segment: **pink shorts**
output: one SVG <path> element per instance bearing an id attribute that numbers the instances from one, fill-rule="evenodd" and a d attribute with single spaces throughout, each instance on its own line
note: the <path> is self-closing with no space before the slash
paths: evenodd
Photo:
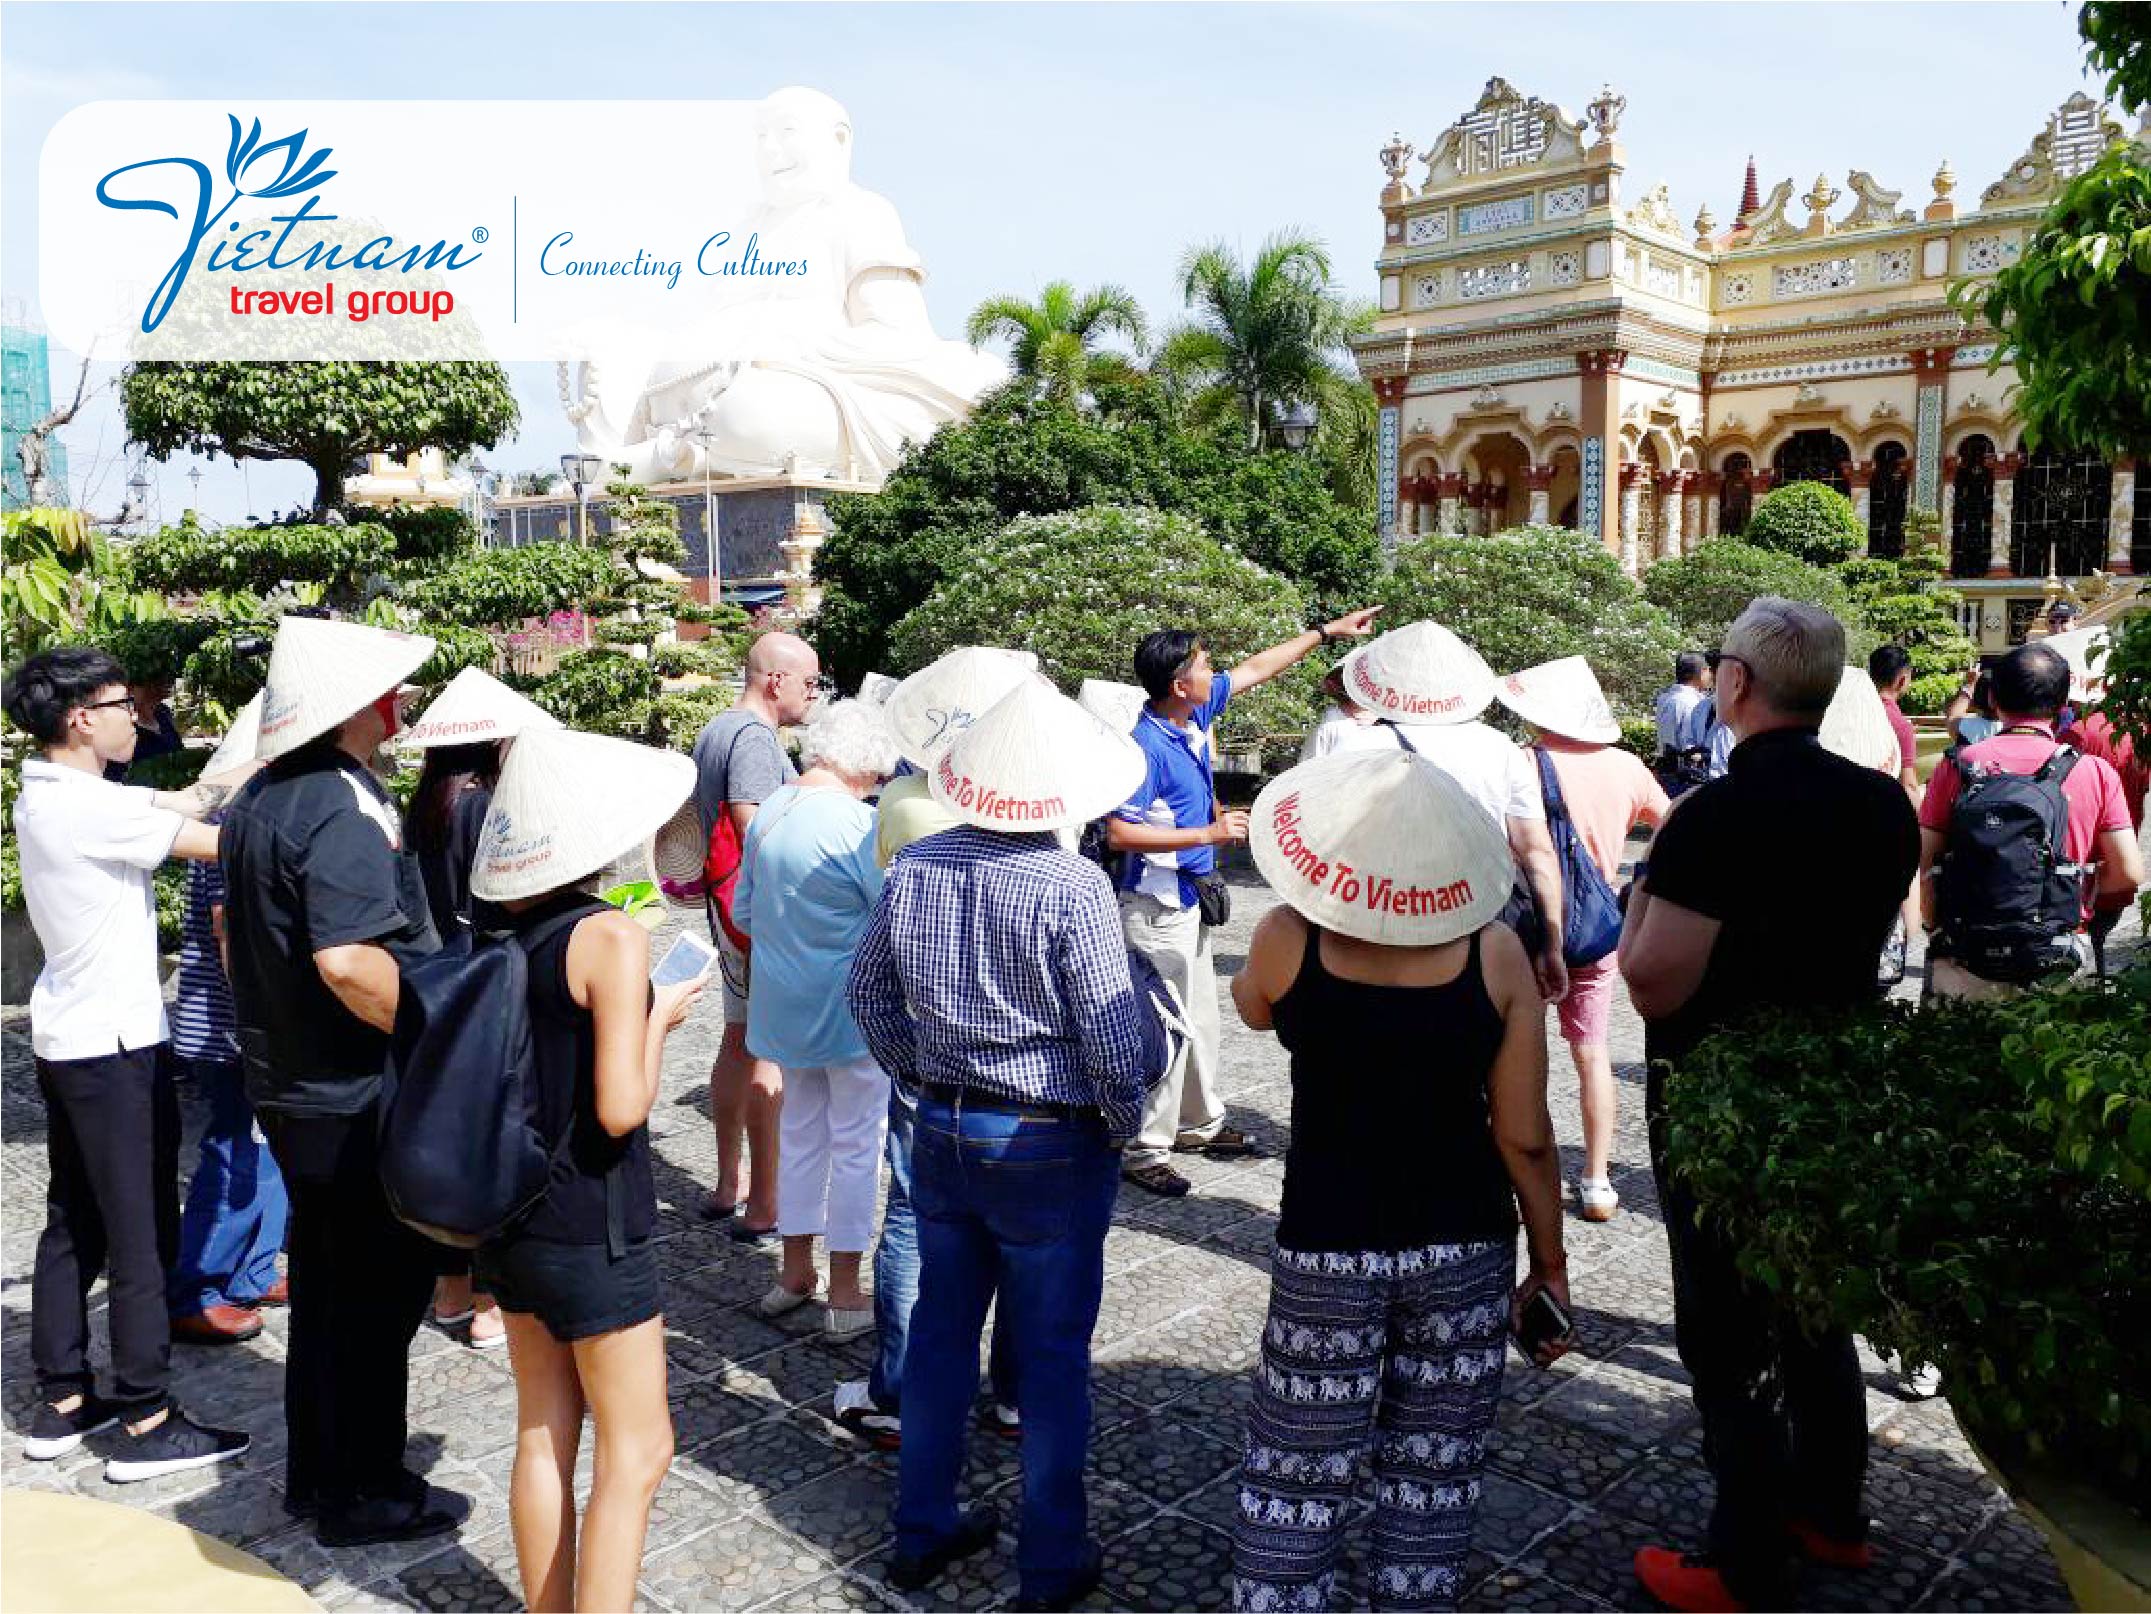
<path id="1" fill-rule="evenodd" d="M 1570 969 L 1570 991 L 1558 1006 L 1562 1037 L 1572 1045 L 1603 1045 L 1609 1043 L 1611 1009 L 1618 973 L 1616 956 L 1611 954 L 1591 964 Z"/>

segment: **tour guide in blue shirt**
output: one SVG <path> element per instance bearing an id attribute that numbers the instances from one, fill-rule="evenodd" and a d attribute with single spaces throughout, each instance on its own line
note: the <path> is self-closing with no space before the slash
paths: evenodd
<path id="1" fill-rule="evenodd" d="M 848 1004 L 877 1062 L 917 1100 L 911 1172 L 921 1278 L 907 1346 L 893 1586 L 914 1592 L 994 1541 L 999 1521 L 993 1506 L 957 1507 L 967 1419 L 977 1393 L 980 1330 L 995 1290 L 1013 1361 L 1022 1430 L 1023 1496 L 1017 1561 L 1024 1604 L 1071 1608 L 1097 1584 L 1100 1555 L 1088 1532 L 1083 1477 L 1090 1420 L 1089 1346 L 1102 1292 L 1104 1243 L 1118 1188 L 1119 1145 L 1136 1128 L 1146 1090 L 1166 1064 L 1162 1029 L 1136 990 L 1107 880 L 1094 864 L 1060 846 L 1051 831 L 1091 822 L 1125 798 L 1144 768 L 1136 746 L 1039 680 L 1027 678 L 933 760 L 931 794 L 959 823 L 907 846 L 894 860 L 849 974 Z"/>
<path id="2" fill-rule="evenodd" d="M 1333 639 L 1365 637 L 1381 607 L 1356 611 L 1249 657 L 1226 673 L 1215 672 L 1198 632 L 1171 628 L 1145 636 L 1134 653 L 1135 676 L 1150 698 L 1132 730 L 1148 764 L 1142 782 L 1106 827 L 1111 848 L 1124 855 L 1119 908 L 1127 939 L 1179 993 L 1192 1030 L 1184 1053 L 1151 1094 L 1137 1136 L 1124 1154 L 1123 1175 L 1151 1193 L 1174 1197 L 1187 1194 L 1190 1182 L 1168 1162 L 1174 1150 L 1226 1158 L 1255 1152 L 1246 1135 L 1227 1126 L 1219 1069 L 1220 1018 L 1209 930 L 1223 920 L 1224 888 L 1214 848 L 1247 838 L 1247 813 L 1223 810 L 1216 798 L 1211 765 L 1211 730 L 1232 697 L 1275 678 Z M 1210 913 L 1205 917 L 1205 886 L 1210 890 Z"/>

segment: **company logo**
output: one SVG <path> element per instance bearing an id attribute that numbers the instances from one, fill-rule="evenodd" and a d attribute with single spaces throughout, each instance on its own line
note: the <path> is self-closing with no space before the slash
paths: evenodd
<path id="1" fill-rule="evenodd" d="M 338 172 L 323 166 L 334 148 L 306 149 L 307 129 L 264 142 L 259 118 L 243 131 L 238 117 L 228 114 L 230 141 L 224 160 L 224 180 L 230 191 L 217 206 L 218 184 L 209 166 L 189 156 L 164 156 L 131 163 L 106 173 L 95 185 L 96 199 L 109 209 L 161 213 L 185 227 L 185 240 L 143 308 L 140 327 L 146 335 L 161 326 L 211 239 L 204 265 L 209 271 L 235 274 L 266 270 L 354 270 L 402 273 L 467 267 L 484 255 L 446 241 L 404 246 L 388 235 L 374 236 L 354 249 L 308 227 L 334 222 L 338 215 L 317 211 L 321 190 Z M 241 223 L 225 218 L 241 200 L 277 202 L 304 196 L 292 211 L 269 215 L 277 229 L 257 228 L 235 235 Z M 165 194 L 143 193 L 141 180 L 124 187 L 133 194 L 115 194 L 113 182 L 157 170 L 172 170 Z M 483 228 L 473 231 L 473 240 L 485 240 Z"/>

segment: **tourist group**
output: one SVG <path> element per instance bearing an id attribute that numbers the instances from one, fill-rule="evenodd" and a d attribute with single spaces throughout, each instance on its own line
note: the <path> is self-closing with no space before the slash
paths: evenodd
<path id="1" fill-rule="evenodd" d="M 1230 1005 L 1289 1050 L 1293 1102 L 1268 1306 L 1246 1421 L 1229 1589 L 1248 1610 L 1330 1608 L 1358 1530 L 1375 1607 L 1446 1608 L 1458 1599 L 1508 1352 L 1544 1366 L 1574 1342 L 1559 1158 L 1547 1103 L 1549 1006 L 1575 1061 L 1586 1137 L 1575 1203 L 1590 1223 L 1618 1217 L 1609 1023 L 1621 989 L 1647 1026 L 1649 1146 L 1715 1503 L 1696 1540 L 1637 1554 L 1642 1586 L 1681 1610 L 1786 1606 L 1802 1561 L 1866 1565 L 1864 1396 L 1852 1337 L 1803 1330 L 1751 1284 L 1666 1162 L 1670 1070 L 1756 1010 L 1859 1005 L 1903 973 L 1905 932 L 1925 928 L 1930 992 L 1992 997 L 2100 967 L 2095 947 L 2138 885 L 2145 770 L 2096 711 L 2097 684 L 2046 642 L 2004 655 L 1952 715 L 1981 723 L 1920 788 L 1896 647 L 1849 668 L 1842 625 L 1815 607 L 1762 597 L 1659 700 L 1656 766 L 1634 755 L 1583 657 L 1501 674 L 1447 627 L 1357 611 L 1221 668 L 1197 628 L 1161 628 L 1132 647 L 1132 680 L 1059 694 L 1027 651 L 974 646 L 835 700 L 807 641 L 774 631 L 752 642 L 740 696 L 685 755 L 570 730 L 484 672 L 465 671 L 407 728 L 402 706 L 432 641 L 301 613 L 282 620 L 260 694 L 191 788 L 166 792 L 124 782 L 133 757 L 179 743 L 160 698 L 96 648 L 44 650 L 9 673 L 6 713 L 36 743 L 14 814 L 28 906 L 45 953 L 30 1016 L 51 1164 L 31 1330 L 39 1396 L 24 1455 L 49 1461 L 102 1433 L 115 1485 L 236 1458 L 249 1437 L 192 1420 L 172 1395 L 171 1345 L 249 1338 L 264 1306 L 290 1306 L 283 1503 L 333 1550 L 455 1531 L 470 1505 L 415 1473 L 406 1455 L 408 1350 L 427 1313 L 475 1349 L 506 1343 L 519 1399 L 510 1509 L 524 1595 L 535 1609 L 631 1607 L 650 1509 L 672 1457 L 649 1121 L 669 1039 L 714 983 L 724 1027 L 710 1087 L 719 1172 L 692 1213 L 782 1255 L 763 1315 L 817 1305 L 829 1340 L 874 1337 L 871 1376 L 834 1387 L 834 1417 L 856 1438 L 901 1455 L 887 1581 L 926 1598 L 949 1567 L 1013 1535 L 1022 1607 L 1069 1608 L 1100 1584 L 1083 1483 L 1105 1242 L 1118 1194 L 1188 1195 L 1178 1161 L 1261 1152 L 1226 1112 L 1213 939 L 1237 894 L 1220 852 L 1241 842 L 1280 903 L 1256 924 Z M 1243 811 L 1220 802 L 1211 735 L 1235 698 L 1320 653 L 1331 703 L 1301 756 Z M 976 1422 L 1021 1446 L 1020 1517 L 964 1499 L 966 1437 Z M 168 857 L 191 864 L 176 999 L 162 993 L 151 872 Z M 664 953 L 607 888 L 647 878 L 695 917 Z M 208 1122 L 183 1209 L 178 1194 L 179 1079 L 207 1100 Z M 111 1369 L 102 1387 L 90 1366 L 87 1295 L 107 1279 Z M 407 811 L 372 770 L 383 749 L 425 759 Z M 574 1482 L 585 1416 L 595 1429 L 594 1488 L 578 1518 Z"/>

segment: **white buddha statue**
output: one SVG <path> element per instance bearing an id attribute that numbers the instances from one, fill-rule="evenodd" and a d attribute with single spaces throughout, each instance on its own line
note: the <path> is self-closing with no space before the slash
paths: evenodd
<path id="1" fill-rule="evenodd" d="M 716 475 L 743 476 L 786 472 L 879 484 L 898 461 L 905 440 L 924 440 L 940 424 L 965 417 L 978 397 L 1007 378 L 1004 362 L 935 334 L 921 290 L 923 263 L 907 242 L 897 211 L 886 199 L 851 182 L 852 129 L 842 105 L 817 91 L 789 87 L 766 98 L 758 112 L 756 150 L 763 202 L 726 245 L 707 249 L 710 262 L 744 252 L 751 237 L 760 260 L 804 260 L 806 273 L 713 282 L 720 294 L 736 285 L 740 293 L 697 326 L 691 344 L 708 359 L 654 364 L 630 408 L 614 415 L 605 395 L 613 379 L 585 362 L 569 412 L 583 451 L 629 466 L 630 477 L 643 484 L 702 477 L 707 466 Z"/>

